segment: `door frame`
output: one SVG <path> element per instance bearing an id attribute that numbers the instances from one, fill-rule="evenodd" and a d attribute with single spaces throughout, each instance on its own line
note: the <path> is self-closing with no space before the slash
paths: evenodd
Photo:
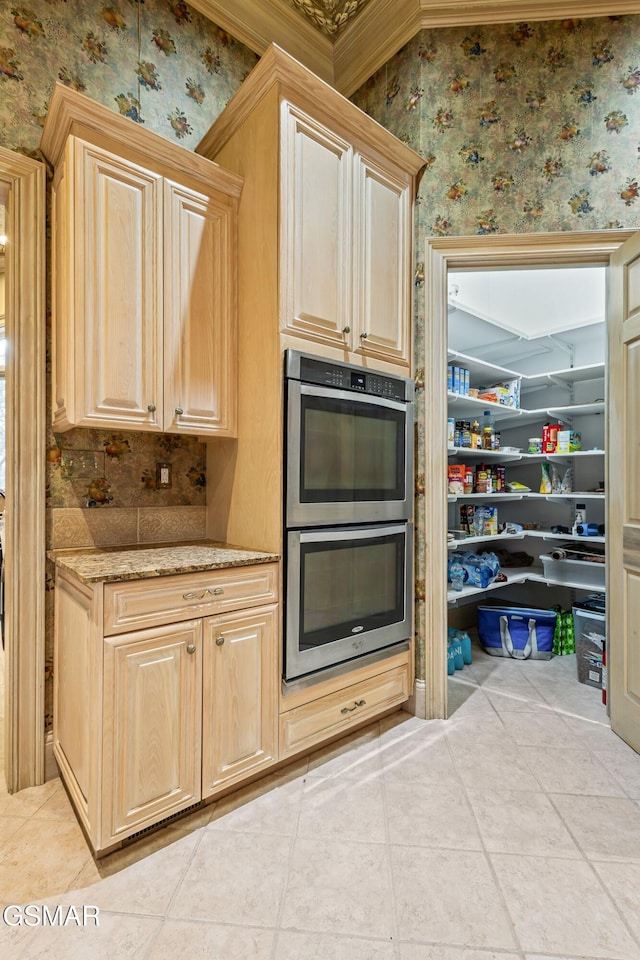
<path id="1" fill-rule="evenodd" d="M 7 449 L 11 452 L 7 462 L 5 528 L 6 559 L 5 572 L 5 775 L 9 793 L 44 782 L 45 550 L 45 426 L 46 422 L 45 263 L 46 176 L 44 164 L 0 146 L 0 190 L 6 195 L 8 242 L 5 255 L 7 360 L 6 372 Z"/>
<path id="2" fill-rule="evenodd" d="M 450 269 L 477 267 L 487 268 L 595 264 L 608 266 L 610 255 L 635 231 L 629 230 L 603 230 L 590 232 L 554 232 L 517 235 L 470 236 L 428 238 L 425 242 L 425 364 L 424 419 L 428 441 L 425 445 L 425 503 L 423 536 L 425 545 L 424 569 L 426 586 L 424 655 L 425 671 L 425 691 L 424 716 L 430 719 L 447 718 L 447 664 L 445 639 L 447 634 L 447 598 L 442 585 L 446 583 L 447 485 L 446 429 L 447 423 L 447 276 Z M 606 489 L 611 489 L 608 477 Z"/>

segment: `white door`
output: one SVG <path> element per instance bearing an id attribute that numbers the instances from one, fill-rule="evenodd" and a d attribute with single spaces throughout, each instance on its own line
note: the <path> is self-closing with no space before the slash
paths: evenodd
<path id="1" fill-rule="evenodd" d="M 607 592 L 609 649 L 608 654 L 611 720 L 612 729 L 640 753 L 640 233 L 636 233 L 612 255 L 609 295 L 609 368 L 608 378 L 609 424 L 607 444 L 609 465 L 607 478 L 609 506 L 607 522 L 608 546 L 608 573 Z"/>

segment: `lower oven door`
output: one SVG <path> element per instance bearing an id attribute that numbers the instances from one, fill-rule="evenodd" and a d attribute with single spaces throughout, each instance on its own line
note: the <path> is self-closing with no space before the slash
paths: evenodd
<path id="1" fill-rule="evenodd" d="M 287 541 L 286 614 L 284 672 L 287 681 L 343 664 L 365 655 L 408 640 L 412 629 L 413 524 L 407 522 L 348 527 L 288 531 Z"/>

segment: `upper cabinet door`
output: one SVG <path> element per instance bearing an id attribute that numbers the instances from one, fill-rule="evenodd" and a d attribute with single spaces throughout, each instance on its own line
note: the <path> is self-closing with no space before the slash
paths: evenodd
<path id="1" fill-rule="evenodd" d="M 354 228 L 354 350 L 359 353 L 389 361 L 407 364 L 410 358 L 409 332 L 411 328 L 409 312 L 411 308 L 410 297 L 411 201 L 409 178 L 397 179 L 363 156 L 358 156 L 355 169 L 356 189 Z"/>
<path id="2" fill-rule="evenodd" d="M 162 387 L 162 186 L 161 177 L 106 151 L 72 137 L 69 141 L 75 190 L 66 190 L 67 202 L 73 204 L 74 244 L 70 283 L 75 285 L 75 302 L 68 305 L 75 322 L 58 316 L 58 323 L 71 324 L 62 333 L 72 343 L 76 367 L 76 425 L 92 427 L 119 427 L 161 431 Z"/>
<path id="3" fill-rule="evenodd" d="M 164 356 L 165 383 L 164 422 L 166 432 L 192 433 L 203 435 L 234 436 L 236 429 L 235 371 L 236 359 L 234 284 L 235 220 L 231 203 L 222 198 L 201 194 L 167 179 L 165 183 Z"/>
<path id="4" fill-rule="evenodd" d="M 282 103 L 281 246 L 282 292 L 281 322 L 284 331 L 318 342 L 351 348 L 351 177 L 352 151 L 349 144 L 287 102 Z"/>

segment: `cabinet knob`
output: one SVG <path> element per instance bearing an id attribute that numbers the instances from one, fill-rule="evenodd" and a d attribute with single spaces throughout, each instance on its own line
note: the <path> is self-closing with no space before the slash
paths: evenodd
<path id="1" fill-rule="evenodd" d="M 189 643 L 186 648 L 188 654 L 194 654 L 196 651 L 196 647 L 195 643 Z"/>
<path id="2" fill-rule="evenodd" d="M 147 406 L 147 410 L 152 413 L 156 411 L 156 405 L 153 403 L 149 403 Z"/>
<path id="3" fill-rule="evenodd" d="M 176 407 L 175 409 L 175 413 L 178 417 L 179 416 L 183 415 L 184 411 L 183 408 L 179 407 Z"/>
<path id="4" fill-rule="evenodd" d="M 218 636 L 215 641 L 216 645 L 221 646 L 223 645 L 225 641 L 225 637 L 223 636 Z"/>
<path id="5" fill-rule="evenodd" d="M 368 337 L 368 332 L 365 331 L 360 334 L 360 338 L 364 340 L 365 339 Z"/>
<path id="6" fill-rule="evenodd" d="M 216 596 L 219 596 L 224 594 L 224 589 L 220 587 L 219 587 L 214 588 L 212 592 L 211 589 L 209 592 Z"/>
<path id="7" fill-rule="evenodd" d="M 343 334 L 348 334 L 352 331 L 351 330 L 350 326 L 346 325 L 348 326 L 343 327 Z"/>

